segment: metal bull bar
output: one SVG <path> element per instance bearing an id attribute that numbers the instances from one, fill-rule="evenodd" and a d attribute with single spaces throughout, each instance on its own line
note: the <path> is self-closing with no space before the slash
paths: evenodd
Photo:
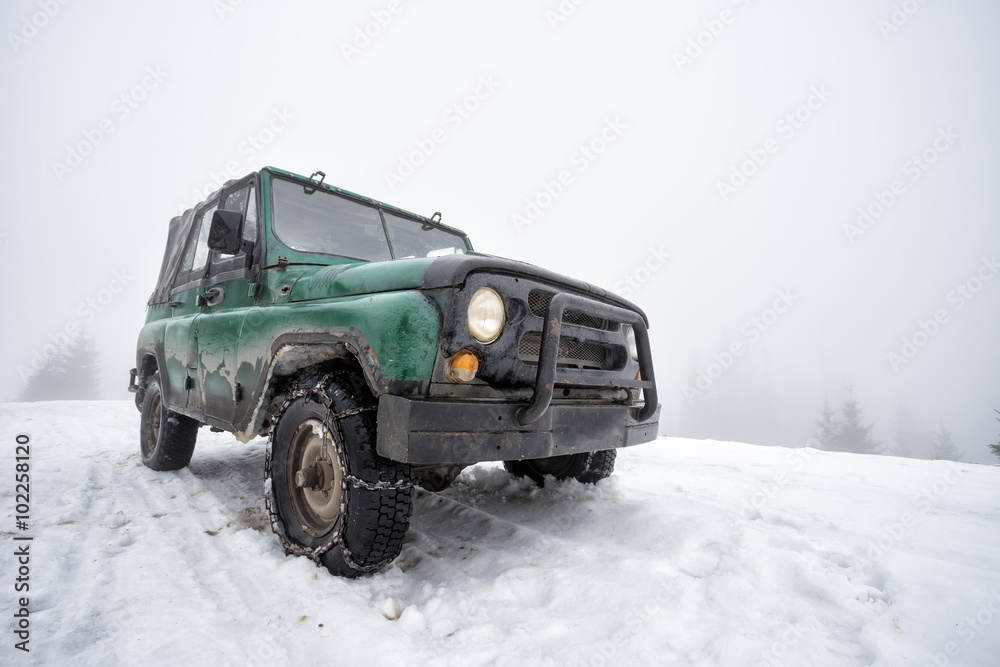
<path id="1" fill-rule="evenodd" d="M 641 388 L 644 392 L 644 405 L 632 409 L 634 420 L 641 422 L 653 416 L 657 407 L 657 393 L 651 355 L 648 332 L 645 322 L 639 313 L 567 293 L 558 293 L 552 299 L 548 306 L 542 338 L 533 396 L 529 404 L 516 413 L 517 424 L 523 427 L 537 421 L 546 411 L 551 403 L 556 383 L 590 386 Z M 559 370 L 557 366 L 560 335 L 577 332 L 583 340 L 589 335 L 585 328 L 563 323 L 564 311 L 569 307 L 633 327 L 639 358 L 640 380 L 623 380 L 608 373 Z"/>

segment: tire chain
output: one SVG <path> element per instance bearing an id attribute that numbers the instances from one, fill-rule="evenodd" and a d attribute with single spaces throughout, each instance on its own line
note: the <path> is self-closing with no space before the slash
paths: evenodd
<path id="1" fill-rule="evenodd" d="M 339 413 L 333 413 L 333 402 L 326 390 L 332 375 L 326 374 L 314 387 L 295 390 L 284 401 L 273 419 L 266 450 L 264 479 L 265 485 L 265 503 L 273 532 L 278 536 L 287 555 L 306 556 L 322 567 L 322 557 L 334 546 L 340 546 L 346 564 L 353 569 L 363 573 L 374 571 L 392 562 L 393 557 L 367 565 L 358 564 L 347 546 L 344 537 L 346 508 L 349 486 L 375 491 L 412 488 L 413 482 L 385 482 L 371 483 L 349 474 L 343 474 L 341 485 L 342 495 L 338 531 L 327 543 L 311 548 L 292 543 L 286 536 L 282 521 L 277 512 L 277 505 L 273 497 L 272 470 L 272 455 L 275 435 L 280 418 L 294 401 L 302 397 L 317 396 L 318 402 L 327 407 L 327 415 L 324 426 L 337 424 L 340 420 L 377 409 L 376 406 L 350 409 Z M 342 470 L 347 471 L 347 463 L 341 447 L 336 437 L 332 437 L 334 448 Z"/>

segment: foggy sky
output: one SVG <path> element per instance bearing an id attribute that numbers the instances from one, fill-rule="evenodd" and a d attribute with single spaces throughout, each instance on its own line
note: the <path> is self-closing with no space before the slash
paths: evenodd
<path id="1" fill-rule="evenodd" d="M 0 226 L 0 256 L 9 309 L 2 332 L 3 400 L 13 400 L 23 386 L 18 368 L 67 328 L 88 330 L 100 347 L 104 398 L 124 399 L 137 336 L 161 260 L 168 220 L 228 178 L 271 165 L 308 175 L 322 169 L 328 182 L 427 215 L 441 210 L 444 222 L 465 230 L 479 251 L 526 260 L 621 292 L 646 309 L 664 413 L 660 432 L 800 446 L 810 434 L 825 391 L 836 404 L 851 385 L 879 439 L 891 442 L 894 415 L 901 404 L 927 429 L 944 422 L 970 461 L 991 461 L 985 445 L 1000 439 L 997 334 L 1000 329 L 1000 276 L 986 278 L 1000 250 L 998 214 L 1000 6 L 985 0 L 810 3 L 779 1 L 474 3 L 439 0 L 350 3 L 231 1 L 60 3 L 9 1 L 0 8 L 4 214 Z M 744 350 L 700 398 L 683 392 L 736 344 Z M 719 392 L 768 398 L 768 410 L 712 411 Z M 892 361 L 906 349 L 903 338 L 920 343 L 905 364 Z M 882 213 L 856 229 L 859 208 Z"/>

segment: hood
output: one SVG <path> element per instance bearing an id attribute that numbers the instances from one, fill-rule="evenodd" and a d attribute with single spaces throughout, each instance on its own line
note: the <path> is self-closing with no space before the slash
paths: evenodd
<path id="1" fill-rule="evenodd" d="M 310 267 L 301 274 L 293 284 L 289 297 L 289 301 L 302 301 L 394 291 L 423 288 L 422 278 L 430 265 L 437 260 L 432 258 L 404 259 Z"/>
<path id="2" fill-rule="evenodd" d="M 446 256 L 436 259 L 427 269 L 423 278 L 423 288 L 443 287 L 463 284 L 470 273 L 477 272 L 493 273 L 530 278 L 548 284 L 557 289 L 565 289 L 592 296 L 596 299 L 639 313 L 648 326 L 648 320 L 644 312 L 632 302 L 614 293 L 592 284 L 557 273 L 525 262 L 479 253 L 472 252 L 467 254 Z"/>
<path id="3" fill-rule="evenodd" d="M 292 302 L 411 289 L 436 289 L 462 285 L 470 273 L 483 272 L 525 277 L 549 284 L 558 289 L 565 289 L 592 296 L 597 299 L 640 313 L 645 321 L 645 314 L 633 303 L 600 287 L 523 262 L 479 253 L 472 252 L 433 258 L 402 259 L 319 267 L 304 272 L 294 283 L 289 298 Z"/>

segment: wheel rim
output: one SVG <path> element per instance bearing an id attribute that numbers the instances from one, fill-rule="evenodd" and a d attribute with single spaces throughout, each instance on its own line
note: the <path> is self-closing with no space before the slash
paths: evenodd
<path id="1" fill-rule="evenodd" d="M 150 403 L 148 424 L 144 445 L 145 451 L 148 457 L 154 453 L 158 439 L 161 420 L 161 396 L 157 392 L 151 399 Z"/>
<path id="2" fill-rule="evenodd" d="M 574 455 L 565 455 L 561 456 L 550 457 L 543 459 L 537 459 L 530 462 L 533 465 L 540 475 L 551 475 L 557 478 L 566 475 L 574 460 Z"/>
<path id="3" fill-rule="evenodd" d="M 315 537 L 320 537 L 329 532 L 340 516 L 343 473 L 330 430 L 318 419 L 307 419 L 298 426 L 290 439 L 285 466 L 285 483 L 292 511 L 304 532 Z"/>

